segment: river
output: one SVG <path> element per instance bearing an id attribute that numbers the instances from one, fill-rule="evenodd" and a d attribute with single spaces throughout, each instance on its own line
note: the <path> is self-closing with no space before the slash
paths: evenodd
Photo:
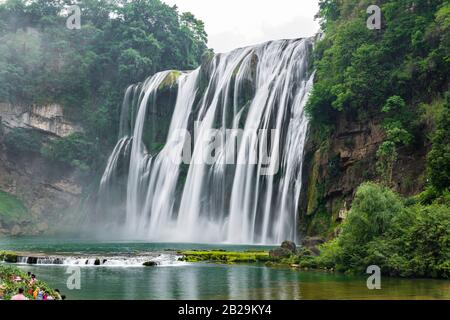
<path id="1" fill-rule="evenodd" d="M 200 263 L 186 263 L 177 261 L 177 250 L 190 249 L 223 249 L 236 251 L 268 249 L 270 247 L 218 245 L 161 243 L 88 241 L 77 239 L 9 238 L 0 240 L 0 250 L 14 250 L 40 256 L 56 256 L 64 258 L 64 264 L 46 264 L 30 265 L 25 263 L 17 265 L 23 270 L 30 271 L 53 287 L 58 288 L 69 299 L 197 299 L 260 299 L 264 300 L 279 299 L 297 300 L 326 299 L 450 299 L 450 280 L 382 278 L 382 290 L 367 290 L 366 277 L 314 271 L 303 271 L 287 268 L 276 268 L 263 265 L 231 265 Z M 80 270 L 80 289 L 68 290 L 67 281 L 74 270 Z M 141 262 L 147 260 L 158 260 L 158 267 L 144 267 Z M 103 265 L 95 266 L 92 261 L 99 257 Z"/>

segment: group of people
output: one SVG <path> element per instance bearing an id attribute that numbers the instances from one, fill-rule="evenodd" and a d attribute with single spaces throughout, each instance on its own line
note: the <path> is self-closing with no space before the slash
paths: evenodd
<path id="1" fill-rule="evenodd" d="M 17 293 L 11 297 L 11 300 L 64 300 L 65 296 L 60 293 L 59 289 L 55 289 L 52 294 L 46 290 L 36 286 L 37 282 L 36 276 L 29 271 L 27 274 L 29 280 L 23 279 L 19 276 L 14 275 L 11 280 L 16 283 L 23 283 L 25 286 L 18 288 Z"/>

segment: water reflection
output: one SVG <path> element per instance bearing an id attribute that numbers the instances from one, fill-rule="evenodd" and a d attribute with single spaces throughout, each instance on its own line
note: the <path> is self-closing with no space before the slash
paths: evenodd
<path id="1" fill-rule="evenodd" d="M 287 269 L 281 269 L 244 265 L 225 265 L 199 264 L 173 267 L 140 268 L 127 268 L 87 267 L 81 268 L 81 290 L 68 291 L 65 284 L 67 277 L 64 266 L 24 266 L 20 268 L 31 271 L 55 288 L 59 288 L 70 299 L 206 299 L 281 300 L 304 299 L 450 299 L 450 281 L 426 280 L 382 279 L 382 290 L 371 291 L 366 288 L 366 278 L 315 272 L 303 272 Z"/>

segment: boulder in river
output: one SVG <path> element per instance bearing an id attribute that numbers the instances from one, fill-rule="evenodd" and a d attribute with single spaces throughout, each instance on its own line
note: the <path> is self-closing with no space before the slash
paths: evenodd
<path id="1" fill-rule="evenodd" d="M 36 257 L 28 257 L 27 260 L 27 264 L 37 264 L 38 260 L 38 258 Z"/>
<path id="2" fill-rule="evenodd" d="M 18 256 L 16 253 L 12 252 L 4 251 L 6 252 L 0 252 L 0 260 L 3 260 L 4 262 L 13 263 L 17 263 L 18 261 Z"/>
<path id="3" fill-rule="evenodd" d="M 148 262 L 144 262 L 143 265 L 147 267 L 153 267 L 157 266 L 157 263 L 153 261 L 146 261 Z"/>
<path id="4" fill-rule="evenodd" d="M 309 250 L 313 253 L 313 255 L 317 256 L 320 254 L 320 250 L 318 248 L 321 244 L 325 243 L 325 239 L 321 237 L 307 237 L 302 240 L 302 247 L 303 247 Z"/>
<path id="5" fill-rule="evenodd" d="M 270 258 L 277 260 L 278 259 L 288 258 L 293 255 L 296 254 L 297 251 L 295 243 L 291 241 L 284 241 L 281 245 L 281 247 L 273 250 L 270 250 L 269 253 Z"/>
<path id="6" fill-rule="evenodd" d="M 295 254 L 297 250 L 296 248 L 296 244 L 294 242 L 290 241 L 285 241 L 281 244 L 281 248 L 285 249 L 289 251 L 294 254 Z"/>
<path id="7" fill-rule="evenodd" d="M 309 248 L 313 247 L 317 247 L 317 246 L 322 244 L 325 243 L 325 239 L 321 237 L 305 237 L 302 241 L 302 246 Z"/>
<path id="8" fill-rule="evenodd" d="M 269 257 L 276 260 L 285 258 L 289 258 L 292 254 L 292 252 L 286 249 L 282 248 L 277 248 L 273 250 L 270 250 L 269 253 Z"/>

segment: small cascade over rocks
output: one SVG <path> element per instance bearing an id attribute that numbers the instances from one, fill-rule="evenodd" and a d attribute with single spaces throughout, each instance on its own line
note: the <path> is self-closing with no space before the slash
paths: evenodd
<path id="1" fill-rule="evenodd" d="M 147 265 L 162 266 L 173 266 L 182 265 L 185 263 L 178 260 L 182 257 L 181 256 L 173 253 L 164 253 L 160 254 L 156 254 L 139 256 L 60 256 L 18 256 L 16 264 L 47 265 L 74 266 L 85 267 L 99 266 L 110 267 L 141 267 Z"/>
<path id="2" fill-rule="evenodd" d="M 130 86 L 126 92 L 122 108 L 118 142 L 109 159 L 101 181 L 98 209 L 94 218 L 98 234 L 113 234 L 122 239 L 167 242 L 258 244 L 278 244 L 285 240 L 298 241 L 297 226 L 298 205 L 302 184 L 303 155 L 308 123 L 304 108 L 313 83 L 314 74 L 310 70 L 309 61 L 314 39 L 298 39 L 274 41 L 208 57 L 198 69 L 190 72 L 166 71 L 155 74 L 142 83 Z M 206 154 L 215 161 L 205 161 L 204 154 L 212 144 L 213 151 Z M 239 145 L 231 137 L 236 131 L 239 136 Z M 190 161 L 178 161 L 173 159 L 185 159 L 188 154 Z"/>

